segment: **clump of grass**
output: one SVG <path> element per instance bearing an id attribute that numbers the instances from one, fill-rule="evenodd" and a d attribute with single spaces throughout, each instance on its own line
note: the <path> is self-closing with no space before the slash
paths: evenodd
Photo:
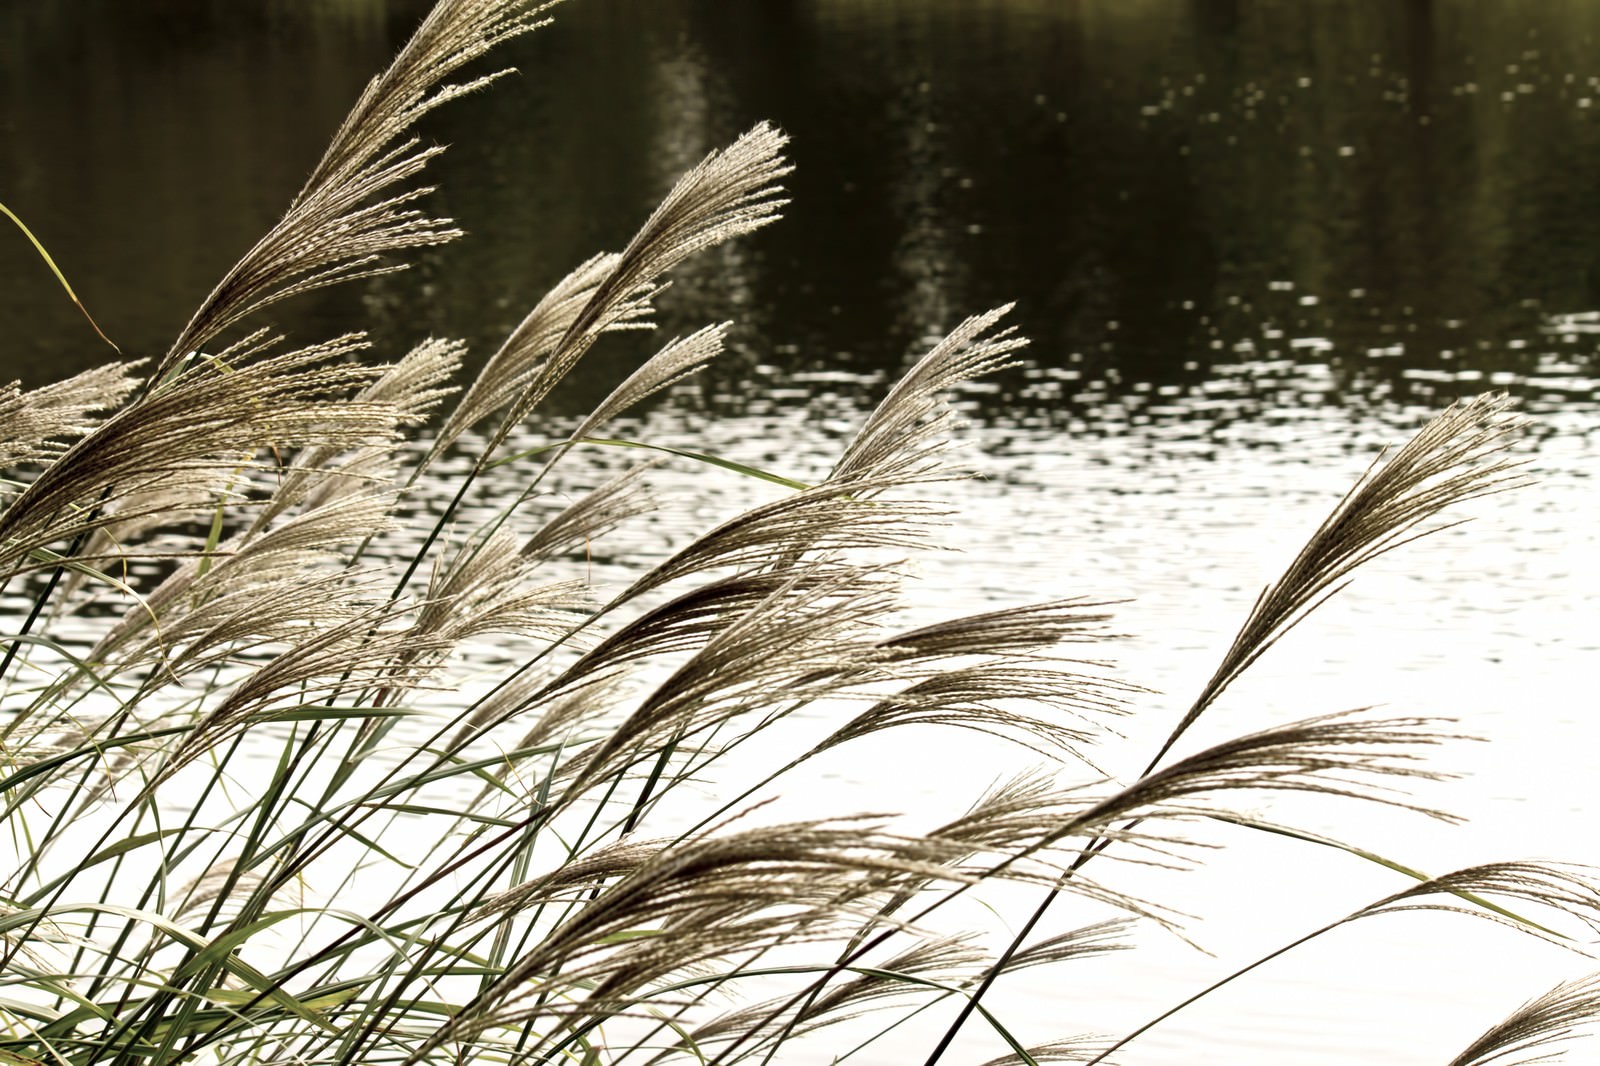
<path id="1" fill-rule="evenodd" d="M 1079 598 L 1023 605 L 906 629 L 904 558 L 937 545 L 938 510 L 917 489 L 951 477 L 949 388 L 1010 363 L 1024 343 L 994 310 L 963 322 L 896 384 L 820 484 L 691 455 L 779 482 L 786 492 L 704 532 L 620 588 L 603 593 L 561 566 L 621 523 L 654 510 L 646 461 L 540 522 L 525 505 L 620 413 L 718 357 L 722 324 L 667 342 L 569 433 L 512 456 L 506 441 L 605 333 L 648 327 L 654 298 L 681 260 L 778 219 L 785 136 L 761 124 L 687 173 L 624 250 L 582 262 L 532 309 L 471 383 L 457 388 L 461 345 L 431 340 L 389 363 L 370 362 L 360 333 L 291 350 L 254 320 L 280 299 L 401 266 L 393 255 L 458 235 L 419 208 L 428 158 L 409 131 L 422 114 L 489 81 L 445 82 L 498 42 L 540 26 L 545 7 L 509 0 L 442 0 L 390 68 L 371 83 L 281 221 L 229 271 L 157 360 L 111 366 L 41 390 L 0 394 L 0 453 L 9 472 L 0 519 L 0 577 L 34 606 L 7 623 L 0 797 L 13 860 L 0 887 L 0 1055 L 12 1063 L 738 1062 L 807 1055 L 814 1035 L 872 1012 L 859 1049 L 933 1004 L 963 1003 L 934 1060 L 973 1015 L 1011 1047 L 1011 1061 L 1103 1061 L 1131 1038 L 1078 1033 L 1025 1049 L 987 993 L 994 977 L 1120 949 L 1138 924 L 1181 925 L 1176 915 L 1090 879 L 1098 855 L 1167 856 L 1196 818 L 1333 844 L 1235 811 L 1235 798 L 1289 789 L 1446 815 L 1393 789 L 1433 775 L 1419 755 L 1454 729 L 1430 718 L 1338 714 L 1285 725 L 1168 762 L 1171 746 L 1244 670 L 1371 558 L 1431 530 L 1457 503 L 1513 483 L 1504 448 L 1519 426 L 1504 397 L 1484 396 L 1447 410 L 1358 484 L 1253 608 L 1208 685 L 1140 776 L 1118 785 L 1091 768 L 1090 753 L 1129 690 L 1085 650 L 1102 638 L 1109 605 Z M 1028 769 L 944 824 L 921 827 L 831 806 L 776 825 L 758 807 L 798 767 L 841 746 L 927 723 L 1015 740 Z M 1435 878 L 1339 843 L 1394 870 L 1402 888 L 1336 924 L 1415 907 L 1467 911 L 1569 946 L 1562 921 L 1600 922 L 1600 895 L 1581 871 L 1511 862 Z M 1477 1064 L 1544 1047 L 1595 1014 L 1594 980 L 1558 987 L 1490 1031 L 1455 1061 Z M 1007 883 L 1035 886 L 1045 900 L 1007 949 L 995 954 L 938 925 L 953 901 Z M 750 755 L 748 742 L 803 715 L 821 724 L 818 740 L 684 817 L 662 803 Z M 441 455 L 471 440 L 470 460 L 443 512 L 416 517 L 400 504 Z M 457 520 L 493 467 L 516 465 L 523 491 L 477 528 Z M 487 638 L 516 649 L 518 666 L 484 684 L 475 652 Z M 1085 908 L 1080 928 L 1034 942 L 1037 916 L 1066 903 Z"/>

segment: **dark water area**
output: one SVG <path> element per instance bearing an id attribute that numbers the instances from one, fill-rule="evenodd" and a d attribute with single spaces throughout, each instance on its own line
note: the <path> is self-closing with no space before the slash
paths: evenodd
<path id="1" fill-rule="evenodd" d="M 1048 2 L 575 0 L 554 9 L 555 23 L 499 54 L 521 73 L 429 120 L 424 136 L 453 146 L 431 175 L 443 188 L 429 203 L 470 231 L 468 240 L 423 254 L 414 270 L 287 307 L 278 319 L 300 339 L 366 326 L 386 354 L 429 334 L 467 336 L 481 358 L 551 283 L 593 252 L 620 247 L 681 170 L 762 118 L 793 136 L 792 204 L 779 226 L 688 266 L 663 304 L 668 330 L 734 317 L 738 351 L 708 379 L 707 392 L 726 412 L 752 369 L 890 371 L 966 315 L 1011 300 L 1033 364 L 976 401 L 992 417 L 1114 432 L 1119 421 L 1183 417 L 1220 365 L 1250 368 L 1231 388 L 1240 418 L 1306 387 L 1297 365 L 1327 367 L 1310 387 L 1312 403 L 1428 405 L 1496 383 L 1544 402 L 1594 403 L 1594 337 L 1561 317 L 1600 309 L 1600 214 L 1588 209 L 1600 174 L 1599 8 L 1555 2 L 1490 5 L 1436 0 L 1330 5 L 1287 0 L 1052 0 Z M 323 3 L 82 0 L 70 5 L 0 5 L 0 197 L 35 229 L 109 333 L 132 353 L 161 352 L 207 289 L 283 209 L 351 100 L 427 9 L 419 0 Z M 0 308 L 7 372 L 36 383 L 97 362 L 106 354 L 18 233 L 10 236 Z M 560 401 L 575 411 L 642 349 L 621 342 L 597 354 L 596 370 Z"/>

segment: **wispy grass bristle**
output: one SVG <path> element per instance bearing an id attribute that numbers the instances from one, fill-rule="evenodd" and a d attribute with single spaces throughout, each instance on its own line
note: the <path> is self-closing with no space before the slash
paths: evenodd
<path id="1" fill-rule="evenodd" d="M 1600 974 L 1563 983 L 1523 1005 L 1487 1031 L 1450 1062 L 1449 1066 L 1528 1066 L 1535 1063 L 1555 1061 L 1563 1057 L 1563 1049 L 1549 1050 L 1553 1046 L 1571 1041 L 1593 1026 L 1600 1013 Z"/>
<path id="2" fill-rule="evenodd" d="M 0 388 L 0 470 L 55 458 L 68 442 L 92 430 L 99 420 L 93 414 L 116 409 L 134 390 L 138 383 L 132 372 L 139 363 L 114 363 L 77 374 L 70 378 L 25 392 L 17 381 Z"/>
<path id="3" fill-rule="evenodd" d="M 1079 1036 L 1033 1046 L 1026 1049 L 1026 1057 L 1021 1053 L 1014 1053 L 989 1060 L 982 1066 L 1025 1066 L 1029 1063 L 1062 1062 L 1092 1063 L 1114 1061 L 1101 1058 L 1107 1041 L 1102 1038 Z"/>
<path id="4" fill-rule="evenodd" d="M 434 454 L 444 451 L 464 433 L 509 405 L 522 392 L 533 391 L 533 382 L 543 371 L 549 357 L 591 301 L 602 282 L 616 271 L 618 256 L 614 253 L 598 255 L 577 267 L 541 299 L 490 358 L 446 420 L 433 445 Z M 627 314 L 618 315 L 611 325 L 613 329 L 631 325 L 648 328 L 643 319 L 651 310 L 646 294 L 630 303 Z"/>
<path id="5" fill-rule="evenodd" d="M 630 519 L 650 514 L 659 506 L 643 480 L 651 464 L 641 464 L 625 471 L 591 490 L 539 526 L 528 538 L 521 548 L 522 555 L 545 562 L 566 554 L 586 550 L 594 543 Z"/>
<path id="6" fill-rule="evenodd" d="M 646 361 L 607 396 L 572 433 L 573 439 L 578 440 L 594 436 L 601 427 L 623 412 L 707 365 L 721 352 L 729 322 L 706 327 L 682 338 L 674 339 Z"/>
<path id="7" fill-rule="evenodd" d="M 160 378 L 191 353 L 203 350 L 228 328 L 278 302 L 323 287 L 402 268 L 385 257 L 406 249 L 448 242 L 461 235 L 447 220 L 429 217 L 410 205 L 431 190 L 426 187 L 397 188 L 418 174 L 443 148 L 423 148 L 408 133 L 425 114 L 504 75 L 504 71 L 449 85 L 444 80 L 503 41 L 537 28 L 549 3 L 531 6 L 521 0 L 441 0 L 384 73 L 368 84 L 283 218 L 227 273 L 201 305 L 156 368 Z"/>
<path id="8" fill-rule="evenodd" d="M 1157 756 L 1157 760 L 1240 674 L 1324 600 L 1339 591 L 1361 565 L 1410 541 L 1447 527 L 1425 525 L 1433 518 L 1463 502 L 1517 485 L 1516 462 L 1505 456 L 1505 449 L 1525 425 L 1512 411 L 1513 403 L 1505 394 L 1486 394 L 1451 405 L 1394 454 L 1380 457 L 1323 522 L 1280 577 L 1262 593 L 1218 667 Z"/>
<path id="9" fill-rule="evenodd" d="M 843 483 L 858 479 L 915 481 L 947 473 L 937 457 L 948 446 L 954 416 L 944 404 L 946 394 L 961 383 L 1015 364 L 1014 354 L 1028 342 L 1015 334 L 1015 327 L 995 328 L 1012 306 L 1006 305 L 965 320 L 911 368 L 868 417 L 835 466 L 830 479 Z"/>

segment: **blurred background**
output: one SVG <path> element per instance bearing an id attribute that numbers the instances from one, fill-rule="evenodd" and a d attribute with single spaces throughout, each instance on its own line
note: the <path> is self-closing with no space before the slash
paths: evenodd
<path id="1" fill-rule="evenodd" d="M 1075 593 L 1129 597 L 1106 655 L 1151 689 L 1102 769 L 1134 773 L 1207 675 L 1255 597 L 1384 443 L 1399 441 L 1452 399 L 1499 387 L 1519 397 L 1536 424 L 1520 450 L 1534 486 L 1482 502 L 1477 521 L 1392 556 L 1273 652 L 1194 736 L 1196 744 L 1295 717 L 1382 702 L 1393 712 L 1449 715 L 1494 741 L 1440 757 L 1475 778 L 1424 797 L 1476 820 L 1463 830 L 1344 811 L 1322 828 L 1420 867 L 1543 854 L 1596 862 L 1593 676 L 1600 616 L 1597 333 L 1600 329 L 1600 6 L 1552 0 L 569 0 L 548 27 L 495 55 L 518 74 L 429 118 L 424 137 L 453 147 L 429 172 L 442 188 L 426 203 L 468 230 L 468 239 L 418 255 L 412 270 L 285 305 L 276 322 L 302 342 L 366 327 L 385 358 L 430 335 L 466 337 L 480 361 L 551 284 L 595 251 L 619 249 L 682 170 L 764 118 L 792 135 L 791 204 L 779 225 L 686 264 L 661 302 L 665 335 L 733 318 L 732 348 L 717 366 L 618 428 L 619 434 L 717 452 L 797 477 L 817 476 L 896 373 L 967 315 L 1015 301 L 1009 320 L 1033 342 L 1022 365 L 961 393 L 980 481 L 952 489 L 951 553 L 922 564 L 933 606 L 947 612 Z M 425 0 L 0 0 L 0 198 L 34 229 L 107 333 L 132 355 L 160 355 L 210 287 L 284 209 L 352 100 L 428 9 Z M 1123 1063 L 1440 1062 L 1521 1001 L 1574 972 L 1569 958 L 1495 928 L 1389 921 L 1263 970 L 1129 1048 Z M 1207 873 L 1149 889 L 1206 918 L 1191 933 L 1216 959 L 1182 948 L 1160 965 L 1016 997 L 1044 1035 L 1129 1026 L 1249 959 L 1398 886 L 1380 871 L 1219 830 Z M 103 347 L 19 233 L 0 224 L 0 372 L 35 386 L 105 360 Z M 740 480 L 667 467 L 685 509 L 590 561 L 601 576 L 650 558 L 752 495 Z M 530 447 L 562 429 L 662 338 L 626 336 L 600 346 L 527 432 Z M 937 780 L 898 785 L 895 803 L 936 798 Z M 594 478 L 630 457 L 594 456 Z"/>

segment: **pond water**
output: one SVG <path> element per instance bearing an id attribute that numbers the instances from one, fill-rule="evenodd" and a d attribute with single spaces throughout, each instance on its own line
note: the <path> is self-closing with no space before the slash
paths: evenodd
<path id="1" fill-rule="evenodd" d="M 422 256 L 416 269 L 285 310 L 283 324 L 307 340 L 366 324 L 384 352 L 433 334 L 469 337 L 481 358 L 551 283 L 592 252 L 620 246 L 680 171 L 762 118 L 792 135 L 792 203 L 780 225 L 687 267 L 662 302 L 666 331 L 734 317 L 732 349 L 717 367 L 621 427 L 618 434 L 713 452 L 803 478 L 819 472 L 906 361 L 968 314 L 1016 300 L 1011 319 L 1032 341 L 1025 365 L 960 394 L 978 480 L 952 488 L 951 553 L 923 562 L 929 609 L 964 610 L 1070 594 L 1125 597 L 1107 653 L 1151 690 L 1101 765 L 1133 774 L 1208 675 L 1256 595 L 1385 442 L 1398 441 L 1452 398 L 1501 387 L 1537 420 L 1521 451 L 1534 485 L 1475 505 L 1477 520 L 1386 558 L 1267 657 L 1196 730 L 1195 745 L 1275 722 L 1380 702 L 1396 713 L 1447 714 L 1494 743 L 1442 750 L 1440 766 L 1473 774 L 1423 797 L 1473 820 L 1463 828 L 1357 809 L 1312 825 L 1431 871 L 1489 858 L 1556 857 L 1600 863 L 1592 822 L 1597 756 L 1591 677 L 1599 645 L 1600 217 L 1600 7 L 1545 0 L 1495 6 L 1454 0 L 1381 0 L 1333 6 L 1289 0 L 764 0 L 572 0 L 505 56 L 521 74 L 431 120 L 427 136 L 454 146 L 437 167 L 439 209 L 459 219 L 470 239 Z M 427 7 L 413 0 L 81 1 L 72 5 L 0 4 L 0 199 L 28 220 L 106 330 L 132 353 L 159 353 L 211 285 L 292 196 L 349 101 Z M 1375 920 L 1273 964 L 1130 1046 L 1123 1064 L 1442 1062 L 1522 1000 L 1583 969 L 1583 963 L 1479 922 Z M 1227 971 L 1397 886 L 1379 870 L 1291 843 L 1218 832 L 1202 873 L 1140 872 L 1133 883 L 1199 918 L 1186 928 L 1214 957 L 1156 942 L 1007 1000 L 1029 1037 L 1128 1028 Z M 10 239 L 0 305 L 7 373 L 38 384 L 100 361 L 105 353 L 19 238 Z M 682 509 L 597 567 L 629 567 L 759 494 L 740 479 L 667 466 L 660 474 Z M 547 417 L 585 411 L 641 353 L 643 341 L 599 349 Z M 866 807 L 935 801 L 946 786 L 908 770 Z M 576 457 L 574 487 L 620 458 Z M 972 769 L 974 792 L 999 768 Z"/>

